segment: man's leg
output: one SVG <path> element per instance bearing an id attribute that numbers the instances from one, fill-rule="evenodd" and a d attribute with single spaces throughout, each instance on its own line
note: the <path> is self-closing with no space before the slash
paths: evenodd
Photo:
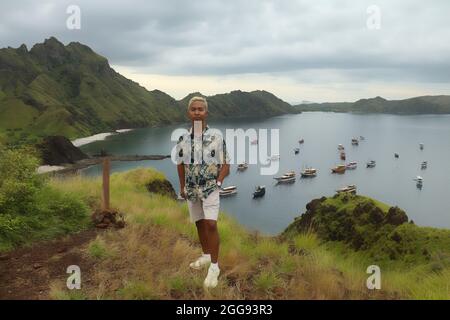
<path id="1" fill-rule="evenodd" d="M 207 237 L 206 220 L 202 219 L 195 222 L 197 228 L 199 239 L 204 254 L 210 254 L 210 253 L 207 242 Z"/>
<path id="2" fill-rule="evenodd" d="M 217 263 L 218 259 L 220 240 L 220 239 L 217 226 L 217 221 L 213 220 L 203 220 L 205 225 L 206 225 L 207 237 L 207 245 L 208 251 L 211 255 L 211 262 L 213 263 Z"/>

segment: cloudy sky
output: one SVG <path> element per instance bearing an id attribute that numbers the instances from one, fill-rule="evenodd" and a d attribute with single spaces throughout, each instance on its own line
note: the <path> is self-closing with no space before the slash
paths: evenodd
<path id="1" fill-rule="evenodd" d="M 29 47 L 53 35 L 66 44 L 72 41 L 84 43 L 105 57 L 118 72 L 150 89 L 160 89 L 178 99 L 196 90 L 208 95 L 227 92 L 237 89 L 248 91 L 262 89 L 272 92 L 288 102 L 315 101 L 350 101 L 379 95 L 389 99 L 398 99 L 421 95 L 450 94 L 450 0 L 423 1 L 419 0 L 327 0 L 317 1 L 309 0 L 269 1 L 265 0 L 217 1 L 130 0 L 126 1 L 58 0 L 17 0 L 0 3 L 0 47 L 17 47 L 24 43 Z M 73 22 L 66 9 L 71 5 L 78 5 L 81 15 L 80 29 L 68 29 L 67 20 Z"/>

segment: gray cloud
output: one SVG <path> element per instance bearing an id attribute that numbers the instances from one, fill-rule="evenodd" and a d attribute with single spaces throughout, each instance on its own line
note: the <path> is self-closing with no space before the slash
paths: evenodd
<path id="1" fill-rule="evenodd" d="M 109 59 L 111 64 L 138 68 L 139 72 L 170 75 L 228 75 L 248 73 L 263 74 L 282 74 L 302 83 L 322 81 L 327 78 L 339 82 L 379 81 L 394 82 L 450 82 L 450 32 L 447 15 L 450 11 L 450 3 L 445 0 L 436 0 L 430 3 L 417 0 L 341 1 L 277 1 L 259 0 L 237 1 L 169 1 L 104 1 L 37 1 L 23 0 L 0 4 L 0 46 L 19 46 L 22 42 L 30 46 L 53 35 L 65 43 L 78 41 L 86 44 Z M 82 17 L 82 29 L 73 31 L 66 29 L 66 7 L 71 4 L 80 5 Z M 381 10 L 381 30 L 368 30 L 366 26 L 367 6 L 377 4 Z"/>

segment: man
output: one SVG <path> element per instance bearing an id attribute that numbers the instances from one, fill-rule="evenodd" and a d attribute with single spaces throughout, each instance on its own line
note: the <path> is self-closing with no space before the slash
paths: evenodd
<path id="1" fill-rule="evenodd" d="M 220 270 L 218 265 L 219 239 L 217 224 L 220 202 L 219 191 L 224 179 L 229 173 L 229 160 L 224 139 L 219 133 L 213 131 L 207 126 L 206 121 L 208 114 L 208 103 L 203 97 L 192 97 L 189 102 L 187 112 L 189 119 L 193 122 L 189 133 L 181 136 L 177 144 L 177 153 L 178 161 L 177 168 L 180 184 L 181 196 L 187 200 L 191 221 L 195 222 L 203 253 L 196 261 L 189 265 L 194 269 L 200 269 L 209 265 L 208 273 L 203 284 L 208 288 L 213 288 L 217 286 Z"/>

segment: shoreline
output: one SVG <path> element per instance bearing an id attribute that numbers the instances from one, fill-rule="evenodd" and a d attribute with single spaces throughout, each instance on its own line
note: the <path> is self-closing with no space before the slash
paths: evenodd
<path id="1" fill-rule="evenodd" d="M 118 134 L 128 132 L 134 130 L 134 128 L 129 128 L 131 129 L 118 129 L 113 132 L 98 133 L 98 134 L 93 135 L 76 139 L 71 141 L 72 144 L 76 147 L 78 147 L 89 144 L 96 141 L 102 141 L 106 139 L 107 137 Z"/>

